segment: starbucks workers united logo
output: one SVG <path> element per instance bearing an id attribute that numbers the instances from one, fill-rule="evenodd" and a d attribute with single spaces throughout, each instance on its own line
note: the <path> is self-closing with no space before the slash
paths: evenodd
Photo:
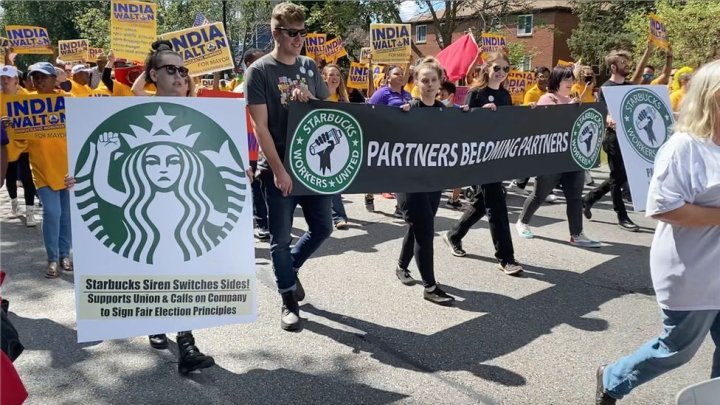
<path id="1" fill-rule="evenodd" d="M 627 93 L 620 104 L 620 112 L 622 116 L 619 121 L 632 147 L 638 155 L 648 162 L 653 163 L 657 152 L 671 134 L 673 122 L 672 113 L 668 109 L 666 104 L 652 91 L 641 88 L 636 88 Z"/>
<path id="2" fill-rule="evenodd" d="M 91 133 L 78 158 L 75 193 L 81 216 L 91 232 L 103 245 L 122 256 L 140 263 L 158 264 L 192 260 L 212 250 L 231 232 L 243 209 L 247 187 L 243 164 L 235 144 L 225 131 L 215 121 L 192 108 L 177 104 L 154 102 L 137 105 L 118 112 L 104 121 Z"/>
<path id="3" fill-rule="evenodd" d="M 310 112 L 303 118 L 294 133 L 289 147 L 290 155 L 291 169 L 296 179 L 309 189 L 320 194 L 336 194 L 347 188 L 355 178 L 362 164 L 363 148 L 362 130 L 358 122 L 348 113 L 332 109 L 318 109 Z"/>
<path id="4" fill-rule="evenodd" d="M 600 154 L 604 125 L 604 118 L 602 114 L 594 108 L 590 108 L 582 113 L 576 120 L 572 129 L 570 147 L 573 160 L 583 169 L 588 170 L 594 167 Z"/>

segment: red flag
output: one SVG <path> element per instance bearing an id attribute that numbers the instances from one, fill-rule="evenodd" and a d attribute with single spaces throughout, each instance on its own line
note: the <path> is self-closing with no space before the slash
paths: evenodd
<path id="1" fill-rule="evenodd" d="M 471 34 L 465 34 L 464 36 L 456 40 L 443 50 L 436 56 L 442 67 L 446 70 L 448 77 L 448 81 L 454 82 L 465 77 L 469 68 L 478 57 L 478 47 L 474 39 Z"/>

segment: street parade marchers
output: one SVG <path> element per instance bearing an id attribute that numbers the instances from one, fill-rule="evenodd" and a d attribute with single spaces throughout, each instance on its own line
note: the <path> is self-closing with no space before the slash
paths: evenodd
<path id="1" fill-rule="evenodd" d="M 514 38 L 501 30 L 459 29 L 442 51 L 421 53 L 427 32 L 421 16 L 402 23 L 372 19 L 360 49 L 331 30 L 313 33 L 320 5 L 268 1 L 268 47 L 236 45 L 226 22 L 213 22 L 198 12 L 191 24 L 162 33 L 158 21 L 171 3 L 111 0 L 105 44 L 56 35 L 37 20 L 10 21 L 14 4 L 0 2 L 5 37 L 1 37 L 2 179 L 1 231 L 2 337 L 0 404 L 107 403 L 295 403 L 720 404 L 720 50 L 682 67 L 673 61 L 690 59 L 671 47 L 680 34 L 667 29 L 663 2 L 642 18 L 648 39 L 641 57 L 622 46 L 594 50 L 598 64 L 568 52 L 546 66 L 527 66 L 513 54 Z M 431 3 L 420 12 L 438 18 Z M 661 69 L 649 65 L 651 57 L 664 61 Z M 531 10 L 517 21 L 534 21 Z"/>

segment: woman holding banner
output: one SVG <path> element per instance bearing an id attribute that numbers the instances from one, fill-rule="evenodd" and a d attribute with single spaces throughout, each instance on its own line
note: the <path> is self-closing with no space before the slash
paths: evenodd
<path id="1" fill-rule="evenodd" d="M 349 102 L 349 98 L 340 68 L 337 64 L 327 64 L 322 69 L 322 75 L 330 93 L 328 101 L 347 103 Z M 342 200 L 341 194 L 335 194 L 332 199 L 332 217 L 335 228 L 339 230 L 347 228 L 347 215 Z"/>
<path id="2" fill-rule="evenodd" d="M 528 239 L 535 237 L 528 225 L 532 217 L 545 199 L 552 191 L 555 186 L 560 183 L 566 199 L 566 210 L 570 232 L 570 243 L 575 246 L 597 248 L 602 244 L 586 236 L 583 231 L 583 217 L 582 193 L 584 185 L 585 175 L 583 170 L 547 175 L 536 176 L 534 191 L 526 199 L 518 221 L 515 226 L 519 236 Z M 567 67 L 557 66 L 553 70 L 550 76 L 547 93 L 540 97 L 536 106 L 544 106 L 574 103 L 579 100 L 571 97 L 574 80 L 574 74 L 571 68 Z M 594 128 L 587 127 L 582 135 L 591 138 L 601 136 L 601 128 Z"/>
<path id="3" fill-rule="evenodd" d="M 443 235 L 443 239 L 450 248 L 453 255 L 459 257 L 465 256 L 466 252 L 462 247 L 461 241 L 473 225 L 487 214 L 488 218 L 490 231 L 495 249 L 495 255 L 499 263 L 499 268 L 508 275 L 514 275 L 523 271 L 523 267 L 515 260 L 504 189 L 501 182 L 481 185 L 477 198 L 465 212 L 457 224 L 449 231 Z M 465 99 L 465 104 L 472 108 L 482 108 L 494 111 L 499 107 L 512 105 L 511 94 L 502 86 L 510 70 L 509 60 L 504 53 L 491 53 L 488 59 L 481 69 Z"/>

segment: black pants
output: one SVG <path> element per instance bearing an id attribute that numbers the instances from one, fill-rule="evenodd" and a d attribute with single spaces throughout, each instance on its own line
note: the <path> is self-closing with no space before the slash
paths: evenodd
<path id="1" fill-rule="evenodd" d="M 502 182 L 480 185 L 480 192 L 473 204 L 468 208 L 458 222 L 448 233 L 448 237 L 452 242 L 457 242 L 461 241 L 473 225 L 479 221 L 484 215 L 488 216 L 490 234 L 495 248 L 495 257 L 503 264 L 511 263 L 515 262 L 514 255 L 514 250 L 511 236 L 506 202 Z"/>
<path id="2" fill-rule="evenodd" d="M 13 199 L 17 198 L 17 180 L 20 180 L 24 189 L 24 198 L 26 206 L 33 206 L 36 193 L 34 182 L 33 184 L 32 174 L 29 162 L 29 154 L 26 152 L 20 154 L 18 160 L 8 163 L 6 178 L 6 185 L 9 197 Z"/>
<path id="3" fill-rule="evenodd" d="M 434 219 L 438 209 L 441 197 L 441 191 L 435 192 L 411 193 L 396 193 L 398 208 L 403 214 L 404 219 L 409 226 L 404 238 L 398 262 L 400 268 L 407 269 L 414 256 L 424 287 L 430 287 L 436 285 L 434 274 L 434 252 L 433 248 L 434 228 Z"/>
<path id="4" fill-rule="evenodd" d="M 627 213 L 625 205 L 622 198 L 622 187 L 627 181 L 627 176 L 617 136 L 614 131 L 608 131 L 607 135 L 603 142 L 603 148 L 608 156 L 608 163 L 610 171 L 609 178 L 587 194 L 585 198 L 585 203 L 591 205 L 598 201 L 606 194 L 610 192 L 612 197 L 613 207 L 619 218 L 627 217 Z"/>
<path id="5" fill-rule="evenodd" d="M 268 230 L 267 205 L 263 193 L 262 193 L 260 180 L 255 176 L 251 185 L 253 201 L 253 216 L 257 227 L 264 230 Z M 257 161 L 250 161 L 250 165 L 254 173 L 257 173 Z"/>

